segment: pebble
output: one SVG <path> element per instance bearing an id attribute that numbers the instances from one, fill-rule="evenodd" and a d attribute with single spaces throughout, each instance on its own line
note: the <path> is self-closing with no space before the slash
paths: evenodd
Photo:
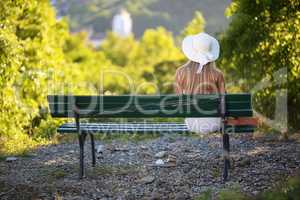
<path id="1" fill-rule="evenodd" d="M 7 157 L 6 160 L 6 162 L 12 162 L 18 160 L 18 158 L 16 157 Z"/>
<path id="2" fill-rule="evenodd" d="M 159 165 L 164 165 L 164 161 L 161 159 L 159 159 L 155 161 L 155 165 L 161 166 Z"/>
<path id="3" fill-rule="evenodd" d="M 161 198 L 160 194 L 157 192 L 153 192 L 151 195 L 150 200 L 160 200 Z"/>
<path id="4" fill-rule="evenodd" d="M 187 194 L 183 192 L 179 192 L 175 194 L 175 198 L 173 199 L 178 200 L 185 200 L 190 198 L 191 197 Z"/>
<path id="5" fill-rule="evenodd" d="M 162 158 L 166 156 L 167 154 L 167 152 L 165 151 L 161 151 L 155 154 L 156 159 L 157 158 Z"/>
<path id="6" fill-rule="evenodd" d="M 104 149 L 104 145 L 98 145 L 96 149 L 97 149 L 96 152 L 99 153 L 103 153 Z"/>
<path id="7" fill-rule="evenodd" d="M 143 145 L 142 144 L 140 148 L 143 150 L 147 150 L 149 148 L 147 146 Z"/>
<path id="8" fill-rule="evenodd" d="M 121 152 L 129 151 L 129 149 L 124 147 L 116 147 L 112 150 L 115 151 L 123 151 Z"/>
<path id="9" fill-rule="evenodd" d="M 155 177 L 150 175 L 150 176 L 143 177 L 140 181 L 141 183 L 145 184 L 149 184 L 155 181 Z"/>

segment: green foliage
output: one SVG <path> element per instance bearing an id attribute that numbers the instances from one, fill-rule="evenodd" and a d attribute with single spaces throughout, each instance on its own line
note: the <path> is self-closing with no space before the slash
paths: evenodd
<path id="1" fill-rule="evenodd" d="M 101 45 L 101 49 L 100 49 L 105 55 L 108 58 L 112 61 L 114 65 L 122 66 L 126 66 L 136 59 L 139 46 L 139 43 L 135 40 L 133 35 L 123 38 L 119 37 L 115 34 L 112 32 L 108 32 L 108 33 Z"/>
<path id="2" fill-rule="evenodd" d="M 183 56 L 175 44 L 172 34 L 162 27 L 155 29 L 148 29 L 143 35 L 140 41 L 135 40 L 133 36 L 125 37 L 119 37 L 113 33 L 108 33 L 99 50 L 101 52 L 111 61 L 112 65 L 105 71 L 104 82 L 104 92 L 116 94 L 132 93 L 147 94 L 151 94 L 159 92 L 167 92 L 172 93 L 174 88 L 170 87 L 173 82 L 176 68 L 182 63 L 178 61 L 183 60 Z M 156 85 L 160 86 L 157 89 Z"/>
<path id="3" fill-rule="evenodd" d="M 226 14 L 231 16 L 232 21 L 227 31 L 222 36 L 222 40 L 221 44 L 223 51 L 222 58 L 219 63 L 227 73 L 229 80 L 242 82 L 241 89 L 248 91 L 259 83 L 263 79 L 270 83 L 270 86 L 261 90 L 255 94 L 254 102 L 258 111 L 265 114 L 269 117 L 274 116 L 275 106 L 275 99 L 279 94 L 274 93 L 276 90 L 289 88 L 288 92 L 289 118 L 289 125 L 295 129 L 299 129 L 300 114 L 296 111 L 300 108 L 300 97 L 298 92 L 300 88 L 299 79 L 300 59 L 299 55 L 300 51 L 300 11 L 299 13 L 300 2 L 293 0 L 282 1 L 280 0 L 260 0 L 256 1 L 248 0 L 235 0 L 227 10 Z"/>
<path id="4" fill-rule="evenodd" d="M 68 174 L 65 170 L 61 169 L 55 169 L 55 171 L 53 171 L 50 173 L 50 177 L 54 178 L 55 179 L 61 179 L 67 176 Z"/>
<path id="5" fill-rule="evenodd" d="M 186 26 L 181 35 L 184 37 L 188 35 L 194 35 L 204 31 L 205 25 L 205 20 L 201 12 L 200 11 L 196 11 L 194 15 L 194 17 L 190 23 Z"/>
<path id="6" fill-rule="evenodd" d="M 161 27 L 160 27 L 156 29 L 147 29 L 141 39 L 141 41 L 139 53 L 139 57 L 138 64 L 147 65 L 154 65 L 163 61 L 168 60 L 177 60 L 181 58 L 182 57 L 181 53 L 177 47 L 176 48 L 175 43 L 171 33 L 166 30 L 165 28 Z"/>
<path id="7" fill-rule="evenodd" d="M 212 192 L 211 190 L 208 190 L 204 192 L 199 196 L 194 199 L 197 200 L 212 200 L 212 195 L 213 197 Z"/>
<path id="8" fill-rule="evenodd" d="M 46 96 L 50 93 L 95 93 L 97 81 L 86 84 L 86 80 L 94 80 L 90 71 L 95 75 L 100 70 L 97 65 L 110 63 L 104 57 L 103 53 L 95 53 L 92 48 L 86 45 L 82 35 L 70 36 L 67 25 L 63 20 L 56 20 L 54 11 L 47 0 L 38 1 L 34 0 L 8 0 L 1 3 L 0 23 L 1 25 L 0 36 L 0 134 L 1 152 L 11 153 L 16 152 L 21 153 L 30 148 L 40 143 L 45 143 L 43 138 L 51 138 L 54 132 L 54 126 L 58 125 L 57 121 L 50 118 L 47 112 L 47 101 Z M 89 66 L 96 66 L 92 68 Z"/>
<path id="9" fill-rule="evenodd" d="M 238 190 L 236 189 L 228 189 L 220 191 L 216 198 L 213 198 L 213 195 L 211 190 L 206 191 L 202 193 L 202 194 L 195 198 L 195 200 L 210 200 L 214 199 L 221 200 L 251 200 L 253 199 L 249 197 L 244 194 Z"/>
<path id="10" fill-rule="evenodd" d="M 13 1 L 8 0 L 2 2 L 0 6 L 1 11 L 0 16 L 0 22 L 1 26 L 0 33 L 0 50 L 1 54 L 0 61 L 0 121 L 0 134 L 1 140 L 4 144 L 3 148 L 12 149 L 8 146 L 12 144 L 6 140 L 12 141 L 16 140 L 20 143 L 14 147 L 21 146 L 20 141 L 24 142 L 29 141 L 28 135 L 32 135 L 35 128 L 39 126 L 44 117 L 41 111 L 46 104 L 47 87 L 49 78 L 47 69 L 55 66 L 64 65 L 63 53 L 61 47 L 67 34 L 66 29 L 66 25 L 63 21 L 59 22 L 56 21 L 53 9 L 49 6 L 48 1 L 27 1 L 21 0 Z M 28 142 L 32 145 L 37 142 Z"/>
<path id="11" fill-rule="evenodd" d="M 224 190 L 220 192 L 218 196 L 218 200 L 249 200 L 251 199 L 245 196 L 245 195 L 238 191 L 234 190 Z"/>
<path id="12" fill-rule="evenodd" d="M 63 53 L 64 51 L 66 61 L 71 64 L 68 68 L 63 68 L 65 77 L 64 78 L 65 81 L 58 82 L 55 84 L 67 83 L 67 86 L 59 85 L 60 88 L 66 88 L 69 90 L 57 91 L 52 91 L 52 93 L 65 93 L 70 92 L 78 94 L 99 94 L 101 86 L 100 83 L 101 75 L 101 71 L 111 66 L 111 61 L 106 58 L 104 52 L 96 52 L 89 44 L 87 38 L 87 34 L 83 32 L 77 34 L 70 37 L 66 38 L 65 43 L 63 47 Z"/>

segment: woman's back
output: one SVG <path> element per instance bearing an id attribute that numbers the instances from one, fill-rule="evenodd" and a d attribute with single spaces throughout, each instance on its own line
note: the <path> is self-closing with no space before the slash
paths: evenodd
<path id="1" fill-rule="evenodd" d="M 181 94 L 208 94 L 225 93 L 225 86 L 224 77 L 221 71 L 216 68 L 214 62 L 211 62 L 204 66 L 200 73 L 197 73 L 198 67 L 199 67 L 199 63 L 193 61 L 189 61 L 189 62 L 179 68 L 176 72 L 176 93 Z"/>

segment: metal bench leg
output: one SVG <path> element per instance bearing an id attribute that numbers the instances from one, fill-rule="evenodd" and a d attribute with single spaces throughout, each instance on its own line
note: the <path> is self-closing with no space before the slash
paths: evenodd
<path id="1" fill-rule="evenodd" d="M 80 117 L 77 111 L 76 110 L 74 111 L 75 117 L 76 126 L 77 130 L 79 142 L 80 152 L 79 158 L 80 164 L 79 178 L 81 179 L 83 178 L 85 174 L 84 173 L 84 146 L 86 137 L 86 133 L 82 132 L 80 129 Z"/>
<path id="2" fill-rule="evenodd" d="M 81 133 L 79 136 L 79 140 L 80 152 L 80 167 L 79 178 L 81 179 L 83 178 L 85 174 L 84 173 L 84 147 L 86 135 L 85 133 Z"/>
<path id="3" fill-rule="evenodd" d="M 90 134 L 91 144 L 92 158 L 92 166 L 95 167 L 96 162 L 95 149 L 94 136 L 91 132 Z"/>
<path id="4" fill-rule="evenodd" d="M 228 171 L 230 167 L 230 162 L 229 153 L 230 147 L 229 134 L 227 133 L 223 133 L 223 151 L 224 161 L 223 178 L 223 179 L 225 183 L 228 179 Z"/>

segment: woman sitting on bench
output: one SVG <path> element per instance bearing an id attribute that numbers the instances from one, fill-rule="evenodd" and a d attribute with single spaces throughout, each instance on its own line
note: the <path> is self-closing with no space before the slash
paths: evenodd
<path id="1" fill-rule="evenodd" d="M 177 69 L 176 74 L 176 94 L 219 94 L 217 93 L 225 94 L 225 83 L 223 74 L 216 66 L 214 61 L 219 57 L 220 46 L 217 40 L 211 36 L 205 33 L 201 33 L 196 35 L 186 37 L 183 41 L 182 46 L 182 50 L 183 52 L 189 60 L 186 64 Z M 186 118 L 185 122 L 187 126 L 190 131 L 204 134 L 219 131 L 221 127 L 221 118 L 216 117 L 214 118 Z"/>

